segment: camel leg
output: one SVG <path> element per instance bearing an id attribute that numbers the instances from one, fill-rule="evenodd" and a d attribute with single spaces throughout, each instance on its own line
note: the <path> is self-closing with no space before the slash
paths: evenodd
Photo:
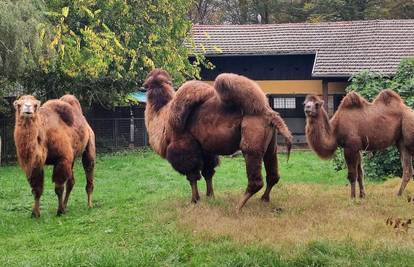
<path id="1" fill-rule="evenodd" d="M 63 200 L 64 186 L 66 181 L 72 179 L 72 172 L 70 160 L 62 160 L 55 165 L 53 171 L 53 181 L 55 184 L 55 192 L 58 198 L 58 206 L 57 215 L 59 216 L 65 213 L 65 205 Z"/>
<path id="2" fill-rule="evenodd" d="M 277 149 L 276 139 L 276 135 L 274 135 L 265 153 L 264 158 L 264 162 L 266 173 L 266 189 L 261 199 L 265 202 L 269 202 L 270 200 L 270 193 L 274 185 L 279 181 L 280 177 L 278 172 Z"/>
<path id="3" fill-rule="evenodd" d="M 200 199 L 197 183 L 197 182 L 201 177 L 199 173 L 193 173 L 187 175 L 187 178 L 190 183 L 190 184 L 192 191 L 192 195 L 191 202 L 193 203 L 197 203 Z"/>
<path id="4" fill-rule="evenodd" d="M 403 172 L 403 175 L 400 188 L 397 195 L 400 196 L 402 195 L 408 183 L 412 177 L 413 174 L 412 169 L 412 155 L 403 147 L 402 146 L 400 150 L 401 156 L 401 160 Z"/>
<path id="5" fill-rule="evenodd" d="M 64 202 L 64 207 L 66 210 L 68 202 L 70 194 L 74 186 L 75 182 L 75 178 L 73 173 L 73 169 L 72 168 L 72 173 L 68 178 L 66 182 L 66 188 Z"/>
<path id="6" fill-rule="evenodd" d="M 247 174 L 248 178 L 248 185 L 244 194 L 240 200 L 237 206 L 237 212 L 241 212 L 240 211 L 248 200 L 257 192 L 263 187 L 263 181 L 261 173 L 262 163 L 262 157 L 259 153 L 251 152 L 246 152 L 242 151 L 245 158 Z"/>
<path id="7" fill-rule="evenodd" d="M 356 188 L 356 181 L 358 174 L 358 170 L 357 172 L 358 166 L 358 158 L 359 152 L 356 152 L 345 148 L 344 151 L 345 159 L 348 169 L 348 179 L 350 183 L 351 187 L 351 198 L 355 198 L 356 192 L 355 194 Z"/>
<path id="8" fill-rule="evenodd" d="M 92 203 L 92 198 L 94 187 L 94 172 L 96 155 L 94 143 L 93 144 L 90 140 L 87 146 L 87 147 L 82 156 L 82 162 L 86 177 L 86 185 L 85 189 L 87 194 L 87 204 L 89 208 L 92 208 L 93 204 Z"/>
<path id="9" fill-rule="evenodd" d="M 366 195 L 364 185 L 364 172 L 362 166 L 362 157 L 361 153 L 358 153 L 358 162 L 357 169 L 358 177 L 358 181 L 360 193 L 359 197 L 361 198 L 365 198 Z"/>
<path id="10" fill-rule="evenodd" d="M 43 192 L 44 184 L 44 173 L 43 169 L 39 170 L 33 170 L 32 173 L 29 178 L 29 183 L 32 189 L 32 193 L 34 197 L 34 203 L 32 209 L 32 218 L 36 218 L 40 217 L 40 199 Z"/>
<path id="11" fill-rule="evenodd" d="M 215 167 L 218 165 L 219 161 L 218 157 L 215 155 L 204 155 L 203 158 L 203 168 L 201 173 L 204 178 L 206 182 L 207 191 L 206 193 L 207 197 L 214 197 L 214 195 L 213 184 L 212 179 L 215 173 Z"/>

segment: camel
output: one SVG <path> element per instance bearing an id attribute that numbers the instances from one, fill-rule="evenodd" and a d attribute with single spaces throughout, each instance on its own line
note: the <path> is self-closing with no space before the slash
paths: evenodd
<path id="1" fill-rule="evenodd" d="M 414 112 L 406 106 L 398 94 L 390 90 L 383 90 L 377 96 L 372 103 L 369 102 L 355 92 L 348 93 L 342 101 L 333 117 L 329 119 L 321 98 L 315 95 L 308 95 L 304 103 L 304 109 L 306 116 L 306 134 L 308 143 L 312 150 L 322 159 L 328 159 L 332 157 L 338 146 L 344 148 L 344 155 L 348 170 L 348 179 L 351 185 L 351 198 L 355 198 L 356 180 L 359 185 L 359 197 L 364 198 L 366 194 L 364 189 L 362 161 L 361 151 L 379 151 L 396 144 L 400 152 L 403 171 L 403 178 L 397 195 L 401 196 L 412 175 L 412 156 L 414 152 Z"/>
<path id="2" fill-rule="evenodd" d="M 173 89 L 170 75 L 165 70 L 157 69 L 149 73 L 144 84 L 148 99 L 145 114 L 145 121 L 149 136 L 149 142 L 154 151 L 162 157 L 167 159 L 174 169 L 188 178 L 192 191 L 191 201 L 196 204 L 200 198 L 197 185 L 197 181 L 203 176 L 207 186 L 207 197 L 214 197 L 212 178 L 219 161 L 218 155 L 230 155 L 240 149 L 245 157 L 248 180 L 248 186 L 237 206 L 237 211 L 241 210 L 250 197 L 260 190 L 263 186 L 261 171 L 263 160 L 265 165 L 267 186 L 262 198 L 265 203 L 270 201 L 269 195 L 272 188 L 279 180 L 277 157 L 276 130 L 285 138 L 289 155 L 292 138 L 291 134 L 283 120 L 278 114 L 271 109 L 265 96 L 257 84 L 245 77 L 233 74 L 221 74 L 216 78 L 214 87 L 201 81 L 187 81 L 175 93 Z"/>
<path id="3" fill-rule="evenodd" d="M 16 112 L 14 137 L 19 165 L 24 171 L 31 187 L 34 198 L 34 203 L 32 211 L 32 217 L 40 217 L 40 198 L 43 192 L 44 182 L 44 168 L 45 164 L 54 166 L 52 179 L 55 184 L 55 192 L 58 198 L 57 216 L 62 215 L 67 207 L 69 197 L 75 182 L 73 171 L 74 159 L 82 154 L 82 161 L 86 176 L 86 187 L 88 207 L 92 207 L 93 179 L 96 153 L 95 152 L 95 138 L 94 133 L 84 117 L 78 100 L 73 95 L 66 95 L 59 99 L 46 101 L 43 105 L 34 96 L 26 95 L 13 102 Z M 66 183 L 65 197 L 63 191 Z"/>

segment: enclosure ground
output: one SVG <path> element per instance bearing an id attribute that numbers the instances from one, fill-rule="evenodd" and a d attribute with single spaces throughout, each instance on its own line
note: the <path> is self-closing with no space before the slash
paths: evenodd
<path id="1" fill-rule="evenodd" d="M 166 161 L 161 159 L 149 150 L 111 155 L 99 156 L 97 165 L 94 209 L 88 210 L 86 205 L 85 180 L 80 164 L 76 163 L 76 183 L 66 215 L 55 217 L 57 203 L 50 177 L 51 169 L 47 170 L 46 186 L 41 205 L 42 214 L 40 219 L 30 219 L 32 198 L 29 187 L 21 170 L 15 165 L 0 167 L 0 266 L 33 266 L 54 265 L 59 266 L 172 266 L 176 265 L 197 266 L 262 266 L 266 265 L 279 266 L 414 266 L 414 230 L 395 229 L 385 223 L 388 217 L 406 219 L 414 217 L 414 204 L 407 201 L 407 196 L 414 195 L 414 185 L 410 184 L 405 196 L 399 199 L 395 196 L 400 179 L 391 179 L 385 182 L 367 182 L 367 198 L 363 200 L 350 200 L 344 172 L 335 172 L 331 162 L 318 160 L 311 152 L 294 152 L 288 164 L 284 156 L 280 156 L 281 181 L 272 191 L 270 204 L 262 203 L 258 195 L 250 200 L 241 214 L 235 214 L 234 207 L 246 184 L 243 157 L 223 158 L 214 179 L 216 198 L 211 200 L 206 199 L 204 181 L 200 182 L 202 194 L 201 202 L 196 205 L 190 204 L 190 188 L 184 177 L 173 171 Z"/>

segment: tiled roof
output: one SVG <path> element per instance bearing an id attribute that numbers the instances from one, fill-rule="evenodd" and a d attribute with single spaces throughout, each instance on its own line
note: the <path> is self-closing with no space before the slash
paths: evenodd
<path id="1" fill-rule="evenodd" d="M 269 24 L 241 25 L 194 25 L 192 31 L 197 51 L 204 52 L 206 56 L 257 55 L 309 54 L 316 54 L 313 72 L 313 77 L 343 76 L 347 77 L 366 69 L 388 75 L 394 74 L 401 59 L 408 57 L 414 57 L 414 20 L 374 20 L 370 21 L 331 22 L 321 23 Z"/>

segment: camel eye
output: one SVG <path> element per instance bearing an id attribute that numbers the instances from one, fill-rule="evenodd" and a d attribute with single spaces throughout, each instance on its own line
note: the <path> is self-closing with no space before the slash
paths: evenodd
<path id="1" fill-rule="evenodd" d="M 320 104 L 319 102 L 316 102 L 315 105 L 316 108 L 319 108 Z"/>

